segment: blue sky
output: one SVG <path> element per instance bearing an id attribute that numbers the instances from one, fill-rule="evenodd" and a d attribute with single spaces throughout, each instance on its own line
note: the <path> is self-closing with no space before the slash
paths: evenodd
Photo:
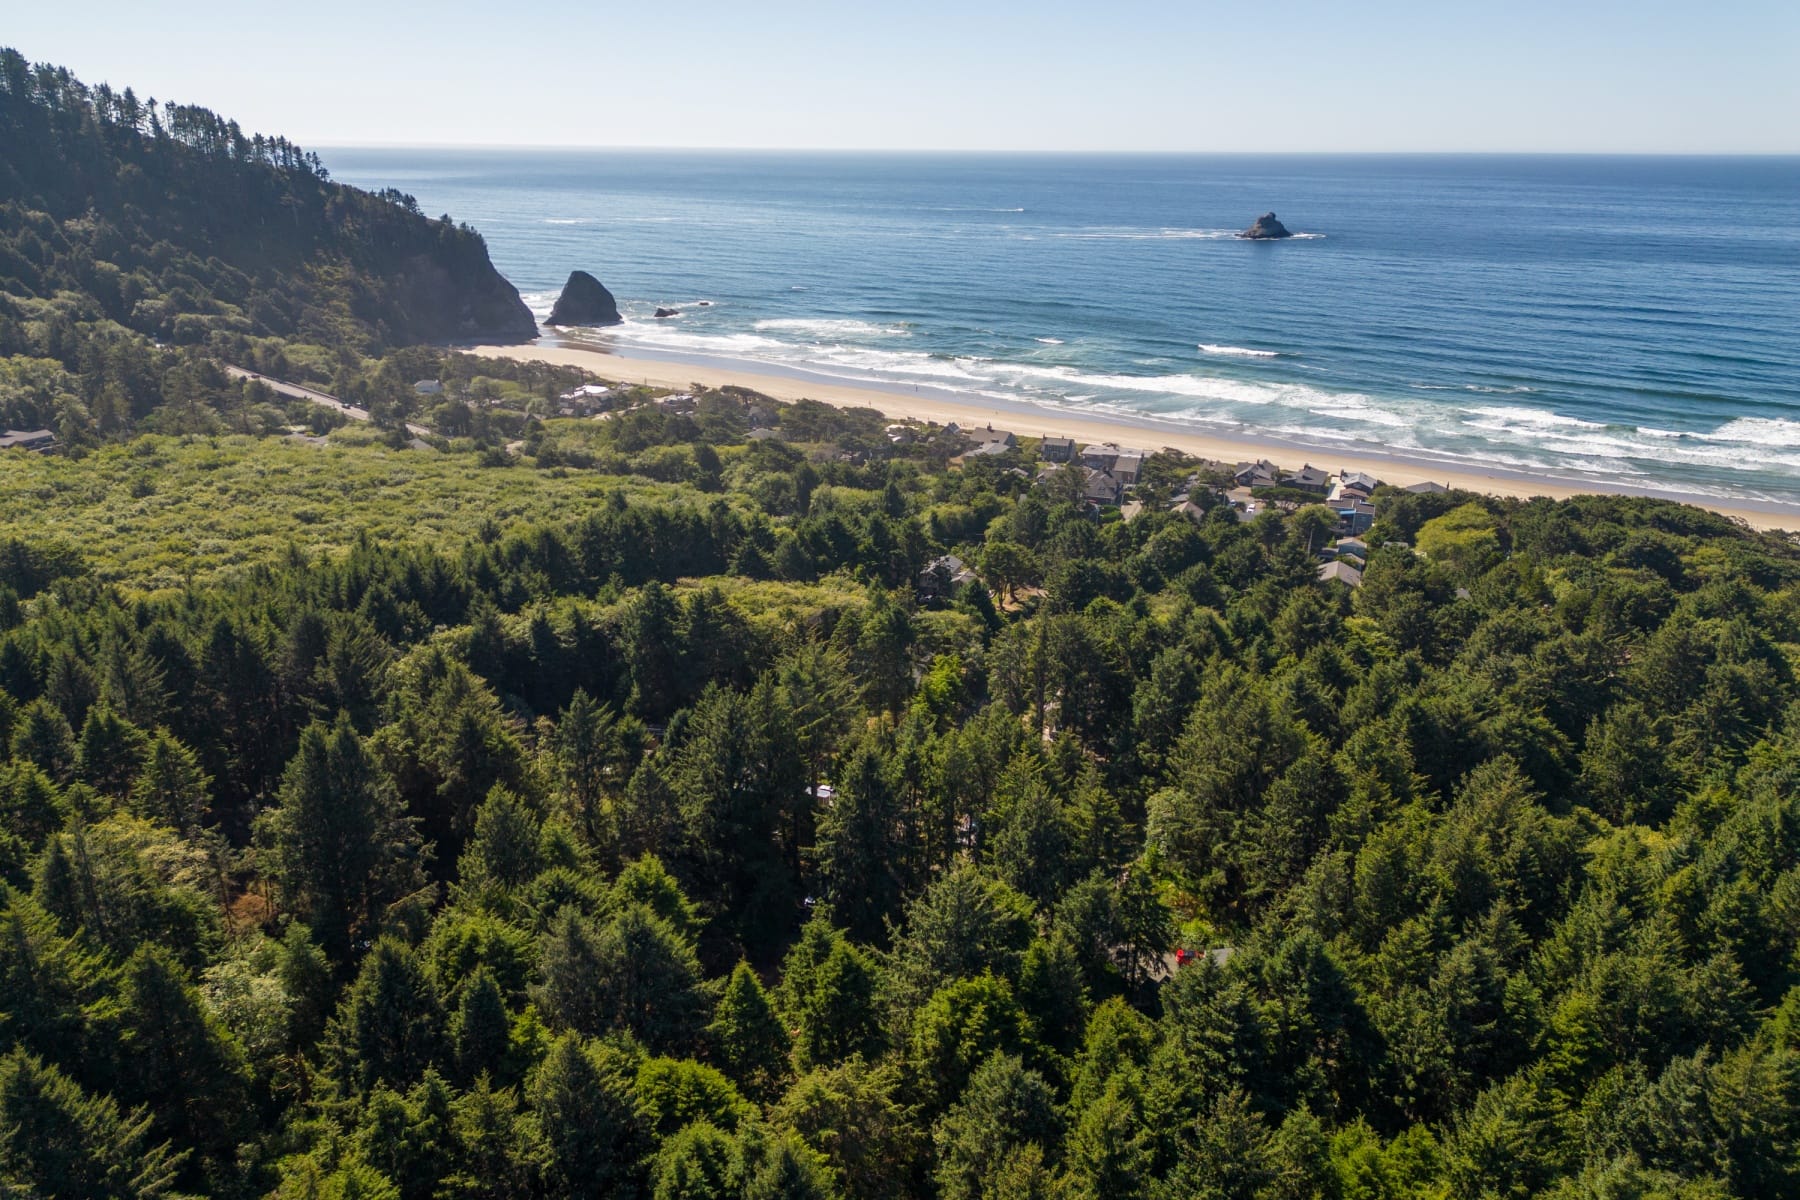
<path id="1" fill-rule="evenodd" d="M 88 0 L 78 5 L 22 0 L 0 25 L 0 38 L 32 59 L 67 65 L 83 78 L 209 106 L 256 130 L 284 133 L 308 145 L 427 144 L 1183 151 L 1511 151 L 1800 153 L 1800 4 L 1790 0 L 1494 2 L 1189 2 L 855 3 L 690 0 L 547 4 L 312 2 Z"/>

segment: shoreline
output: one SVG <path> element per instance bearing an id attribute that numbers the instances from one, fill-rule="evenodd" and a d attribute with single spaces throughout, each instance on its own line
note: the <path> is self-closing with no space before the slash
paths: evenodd
<path id="1" fill-rule="evenodd" d="M 1800 506 L 1761 505 L 1663 490 L 1550 478 L 1522 472 L 1452 466 L 1406 456 L 1291 442 L 1274 436 L 1232 437 L 1159 422 L 1060 411 L 1026 402 L 1010 402 L 929 388 L 910 388 L 754 363 L 658 355 L 636 349 L 631 355 L 618 354 L 603 344 L 547 334 L 531 344 L 458 346 L 462 352 L 480 356 L 579 367 L 614 381 L 670 388 L 742 386 L 786 402 L 808 399 L 838 406 L 876 409 L 891 418 L 1005 428 L 1025 437 L 1066 436 L 1081 442 L 1112 442 L 1149 451 L 1169 447 L 1198 457 L 1234 463 L 1265 458 L 1290 471 L 1307 462 L 1331 471 L 1364 471 L 1399 487 L 1429 481 L 1464 490 L 1507 497 L 1566 499 L 1575 495 L 1610 494 L 1665 499 L 1714 511 L 1764 531 L 1800 530 Z"/>

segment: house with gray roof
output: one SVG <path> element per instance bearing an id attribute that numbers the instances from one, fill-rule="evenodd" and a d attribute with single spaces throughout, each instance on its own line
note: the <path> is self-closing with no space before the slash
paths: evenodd
<path id="1" fill-rule="evenodd" d="M 21 449 L 41 453 L 47 452 L 54 448 L 57 440 L 54 433 L 47 429 L 21 431 L 8 429 L 0 432 L 0 450 Z"/>

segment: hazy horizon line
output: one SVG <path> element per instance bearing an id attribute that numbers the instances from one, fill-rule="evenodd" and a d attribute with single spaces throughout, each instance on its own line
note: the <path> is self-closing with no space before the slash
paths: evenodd
<path id="1" fill-rule="evenodd" d="M 303 137 L 294 140 L 315 150 L 443 150 L 593 152 L 792 154 L 993 155 L 1057 157 L 1293 157 L 1398 158 L 1411 157 L 1526 158 L 1748 159 L 1800 159 L 1800 149 L 1779 151 L 1713 150 L 1432 149 L 1340 150 L 1306 149 L 1268 150 L 1028 148 L 662 145 L 558 143 L 316 140 Z"/>

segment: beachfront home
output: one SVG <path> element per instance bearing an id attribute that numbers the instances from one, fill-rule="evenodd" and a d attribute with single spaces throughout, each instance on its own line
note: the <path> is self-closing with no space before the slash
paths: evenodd
<path id="1" fill-rule="evenodd" d="M 1002 453 L 1017 447 L 1017 440 L 1014 434 L 1008 431 L 994 429 L 990 424 L 984 428 L 963 430 L 962 435 L 971 445 L 971 453 Z"/>
<path id="2" fill-rule="evenodd" d="M 1301 469 L 1283 481 L 1285 486 L 1301 490 L 1323 494 L 1327 491 L 1329 484 L 1329 475 L 1323 470 L 1306 463 Z"/>
<path id="3" fill-rule="evenodd" d="M 1332 486 L 1327 498 L 1329 504 L 1353 499 L 1368 500 L 1380 483 L 1377 479 L 1364 473 L 1356 472 L 1346 472 L 1340 476 Z"/>
<path id="4" fill-rule="evenodd" d="M 1194 502 L 1191 498 L 1183 497 L 1172 505 L 1170 511 L 1175 514 L 1183 517 L 1198 525 L 1206 520 L 1207 510 Z"/>
<path id="5" fill-rule="evenodd" d="M 1060 437 L 1046 437 L 1042 439 L 1039 451 L 1040 458 L 1044 461 L 1054 463 L 1067 463 L 1073 459 L 1075 452 L 1075 444 L 1072 438 Z"/>
<path id="6" fill-rule="evenodd" d="M 1340 560 L 1326 563 L 1319 568 L 1319 579 L 1323 582 L 1339 582 L 1354 588 L 1360 587 L 1362 582 L 1362 572 L 1345 562 Z"/>
<path id="7" fill-rule="evenodd" d="M 1435 494 L 1447 492 L 1449 488 L 1444 485 L 1430 481 L 1426 481 L 1408 486 L 1404 490 L 1409 493 L 1416 494 Z"/>
<path id="8" fill-rule="evenodd" d="M 1352 555 L 1359 559 L 1367 560 L 1368 548 L 1365 542 L 1359 538 L 1353 537 L 1339 538 L 1335 545 L 1336 553 L 1341 556 Z"/>
<path id="9" fill-rule="evenodd" d="M 1121 506 L 1121 517 L 1126 522 L 1130 522 L 1144 511 L 1144 504 L 1140 501 L 1132 501 Z"/>
<path id="10" fill-rule="evenodd" d="M 5 430 L 0 432 L 0 450 L 21 449 L 41 453 L 45 453 L 53 449 L 56 443 L 56 437 L 52 431 L 45 429 L 29 431 Z"/>
<path id="11" fill-rule="evenodd" d="M 1240 487 L 1251 488 L 1273 486 L 1279 481 L 1279 470 L 1267 459 L 1238 464 L 1234 472 L 1234 480 Z"/>

